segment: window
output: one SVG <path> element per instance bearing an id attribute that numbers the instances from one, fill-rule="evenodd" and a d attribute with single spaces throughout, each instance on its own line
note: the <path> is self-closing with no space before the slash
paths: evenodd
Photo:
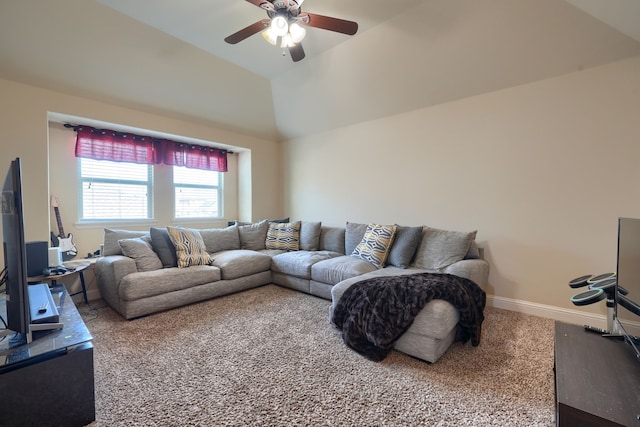
<path id="1" fill-rule="evenodd" d="M 79 194 L 80 199 L 79 203 L 80 209 L 79 217 L 81 221 L 136 219 L 151 219 L 153 173 L 151 165 L 105 161 L 85 158 L 79 158 L 79 183 L 81 187 Z"/>
<path id="2" fill-rule="evenodd" d="M 222 216 L 221 203 L 221 173 L 214 171 L 195 169 L 190 169 L 183 167 L 173 166 L 173 180 L 175 200 L 175 218 L 217 218 Z"/>

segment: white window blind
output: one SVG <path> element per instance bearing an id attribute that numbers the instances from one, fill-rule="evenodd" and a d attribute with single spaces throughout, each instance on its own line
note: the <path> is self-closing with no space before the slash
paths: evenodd
<path id="1" fill-rule="evenodd" d="M 221 201 L 221 173 L 213 171 L 194 169 L 190 169 L 183 167 L 173 166 L 173 180 L 175 200 L 175 218 L 217 218 L 222 216 Z"/>
<path id="2" fill-rule="evenodd" d="M 79 179 L 81 187 L 80 196 L 80 220 L 91 220 L 151 219 L 153 173 L 151 165 L 116 162 L 79 158 Z"/>

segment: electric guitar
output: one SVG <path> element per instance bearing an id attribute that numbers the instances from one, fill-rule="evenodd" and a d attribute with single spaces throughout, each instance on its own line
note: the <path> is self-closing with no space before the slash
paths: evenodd
<path id="1" fill-rule="evenodd" d="M 67 235 L 65 234 L 59 210 L 59 204 L 56 196 L 51 196 L 51 205 L 54 210 L 57 222 L 59 235 L 55 235 L 53 231 L 51 231 L 51 238 L 52 246 L 60 248 L 63 261 L 67 261 L 73 259 L 77 254 L 77 249 L 73 241 L 73 237 L 71 233 Z"/>

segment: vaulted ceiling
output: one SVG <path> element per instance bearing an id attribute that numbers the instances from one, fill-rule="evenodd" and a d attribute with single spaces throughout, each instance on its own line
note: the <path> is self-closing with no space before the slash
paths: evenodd
<path id="1" fill-rule="evenodd" d="M 272 140 L 282 140 L 374 119 L 565 74 L 640 54 L 640 1 L 631 0 L 305 0 L 303 11 L 357 21 L 360 29 L 354 37 L 310 27 L 303 43 L 307 58 L 296 63 L 257 34 L 233 46 L 223 42 L 224 37 L 267 16 L 263 10 L 244 0 L 0 0 L 0 78 L 11 80 L 147 111 L 204 123 Z"/>

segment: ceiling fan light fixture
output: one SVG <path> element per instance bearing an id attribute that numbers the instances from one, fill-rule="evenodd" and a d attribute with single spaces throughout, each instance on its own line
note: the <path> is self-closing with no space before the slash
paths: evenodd
<path id="1" fill-rule="evenodd" d="M 293 41 L 291 36 L 289 32 L 282 37 L 281 48 L 286 48 L 295 46 L 295 42 Z"/>
<path id="2" fill-rule="evenodd" d="M 283 36 L 289 32 L 289 26 L 287 20 L 284 16 L 279 15 L 272 18 L 270 28 L 276 36 Z"/>
<path id="3" fill-rule="evenodd" d="M 262 35 L 265 40 L 272 45 L 276 46 L 278 36 L 273 32 L 271 28 L 268 28 L 262 32 Z"/>
<path id="4" fill-rule="evenodd" d="M 289 27 L 289 33 L 293 42 L 293 43 L 297 43 L 301 42 L 304 38 L 306 34 L 306 30 L 301 26 L 298 24 L 294 22 Z"/>
<path id="5" fill-rule="evenodd" d="M 272 45 L 281 46 L 284 55 L 287 48 L 294 63 L 305 59 L 305 52 L 301 43 L 305 36 L 307 26 L 330 31 L 347 35 L 355 35 L 358 29 L 358 23 L 338 18 L 310 13 L 304 13 L 299 9 L 304 0 L 245 0 L 266 11 L 268 19 L 262 19 L 226 37 L 225 42 L 234 45 L 259 32 L 266 41 Z"/>

